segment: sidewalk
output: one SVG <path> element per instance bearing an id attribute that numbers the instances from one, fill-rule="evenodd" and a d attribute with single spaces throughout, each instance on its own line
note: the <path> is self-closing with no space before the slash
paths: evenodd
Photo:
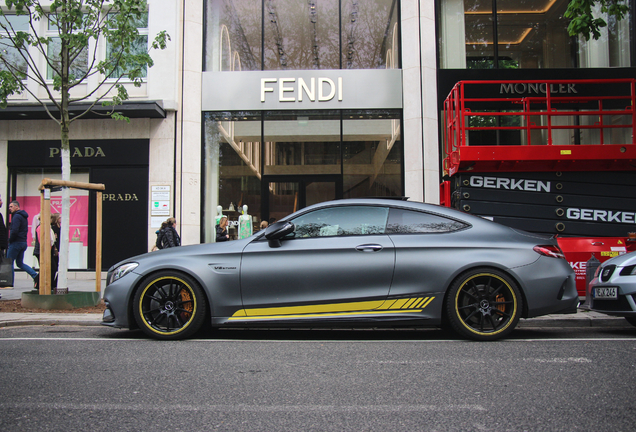
<path id="1" fill-rule="evenodd" d="M 71 325 L 94 326 L 100 325 L 102 318 L 102 313 L 96 313 L 81 314 L 73 313 L 48 313 L 44 311 L 41 313 L 4 313 L 0 312 L 0 327 L 31 325 Z M 33 290 L 33 283 L 31 278 L 24 272 L 16 271 L 14 284 L 14 288 L 0 288 L 0 293 L 2 297 L 0 301 L 7 300 L 20 300 L 23 293 Z M 95 285 L 95 274 L 90 272 L 70 272 L 68 280 L 68 286 L 69 292 L 94 292 L 96 288 Z M 101 286 L 102 295 L 106 285 L 105 279 L 102 279 Z M 102 276 L 106 278 L 106 273 L 102 271 Z"/>
<path id="2" fill-rule="evenodd" d="M 628 323 L 624 318 L 608 316 L 604 314 L 579 309 L 578 313 L 567 315 L 548 315 L 540 317 L 520 320 L 517 328 L 549 328 L 596 327 L 627 328 L 636 329 Z M 102 314 L 92 313 L 88 314 L 60 313 L 48 313 L 44 310 L 43 313 L 0 313 L 0 327 L 31 325 L 81 325 L 85 326 L 100 325 Z M 24 272 L 16 272 L 15 288 L 11 289 L 0 289 L 1 300 L 12 300 L 21 299 L 22 293 L 33 289 L 32 281 Z M 95 284 L 94 273 L 82 273 L 78 272 L 69 274 L 69 292 L 78 291 L 95 291 Z M 101 286 L 102 294 L 106 285 L 103 279 Z"/>

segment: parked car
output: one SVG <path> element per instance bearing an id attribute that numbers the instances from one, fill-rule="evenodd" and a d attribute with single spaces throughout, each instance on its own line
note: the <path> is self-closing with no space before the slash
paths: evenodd
<path id="1" fill-rule="evenodd" d="M 172 248 L 130 258 L 112 267 L 108 273 L 104 299 L 107 307 L 103 317 L 103 325 L 120 328 L 141 328 L 147 335 L 160 339 L 179 339 L 191 336 L 207 322 L 214 328 L 233 327 L 314 327 L 449 326 L 462 336 L 476 340 L 495 340 L 508 335 L 522 317 L 576 312 L 578 301 L 574 273 L 553 238 L 524 232 L 448 208 L 409 201 L 385 199 L 350 199 L 322 203 L 302 209 L 249 238 L 237 241 Z"/>
<path id="2" fill-rule="evenodd" d="M 623 317 L 631 324 L 636 326 L 636 252 L 631 252 L 607 260 L 598 267 L 594 279 L 588 284 L 586 295 L 586 302 L 590 310 L 604 313 L 608 315 Z"/>

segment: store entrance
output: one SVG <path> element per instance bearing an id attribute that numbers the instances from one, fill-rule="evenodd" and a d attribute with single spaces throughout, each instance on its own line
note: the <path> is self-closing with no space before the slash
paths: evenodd
<path id="1" fill-rule="evenodd" d="M 262 195 L 269 198 L 263 201 L 262 211 L 263 220 L 267 220 L 271 223 L 307 206 L 326 201 L 342 198 L 342 177 L 333 175 L 314 175 L 308 176 L 295 175 L 291 176 L 264 176 L 262 184 L 264 189 Z"/>

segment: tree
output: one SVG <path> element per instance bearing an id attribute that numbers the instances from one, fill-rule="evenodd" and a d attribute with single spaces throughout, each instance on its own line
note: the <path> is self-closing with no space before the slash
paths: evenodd
<path id="1" fill-rule="evenodd" d="M 6 108 L 10 96 L 26 92 L 44 107 L 50 118 L 60 125 L 61 139 L 62 180 L 69 181 L 71 172 L 69 137 L 70 124 L 88 114 L 98 103 L 111 107 L 109 115 L 114 119 L 130 121 L 114 109 L 129 97 L 123 82 L 131 82 L 139 88 L 145 77 L 147 68 L 153 65 L 149 49 L 164 49 L 170 37 L 165 31 L 159 32 L 150 45 L 146 36 L 140 36 L 138 27 L 147 27 L 147 0 L 4 0 L 5 8 L 0 8 L 0 108 Z M 69 241 L 69 229 L 61 231 L 58 283 L 59 288 L 67 288 Z M 70 191 L 66 187 L 62 192 L 62 219 L 68 223 L 70 212 Z M 87 86 L 79 97 L 70 93 L 80 85 Z M 107 53 L 102 60 L 98 54 L 105 44 Z"/>
<path id="2" fill-rule="evenodd" d="M 594 17 L 592 10 L 598 3 L 601 13 L 607 13 L 608 16 L 621 20 L 629 11 L 629 0 L 571 0 L 565 13 L 564 16 L 571 19 L 567 29 L 571 37 L 581 34 L 586 40 L 590 40 L 590 32 L 596 41 L 601 37 L 600 29 L 607 26 L 606 21 L 600 17 Z"/>

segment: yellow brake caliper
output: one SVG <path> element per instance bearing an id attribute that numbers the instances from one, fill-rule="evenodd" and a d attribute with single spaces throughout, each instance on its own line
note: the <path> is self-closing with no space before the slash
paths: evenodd
<path id="1" fill-rule="evenodd" d="M 192 297 L 190 293 L 186 290 L 182 290 L 180 294 L 181 295 L 181 299 L 183 303 L 183 307 L 186 311 L 187 312 L 183 312 L 181 317 L 182 319 L 187 321 L 190 317 L 194 310 L 194 305 L 192 301 Z"/>

